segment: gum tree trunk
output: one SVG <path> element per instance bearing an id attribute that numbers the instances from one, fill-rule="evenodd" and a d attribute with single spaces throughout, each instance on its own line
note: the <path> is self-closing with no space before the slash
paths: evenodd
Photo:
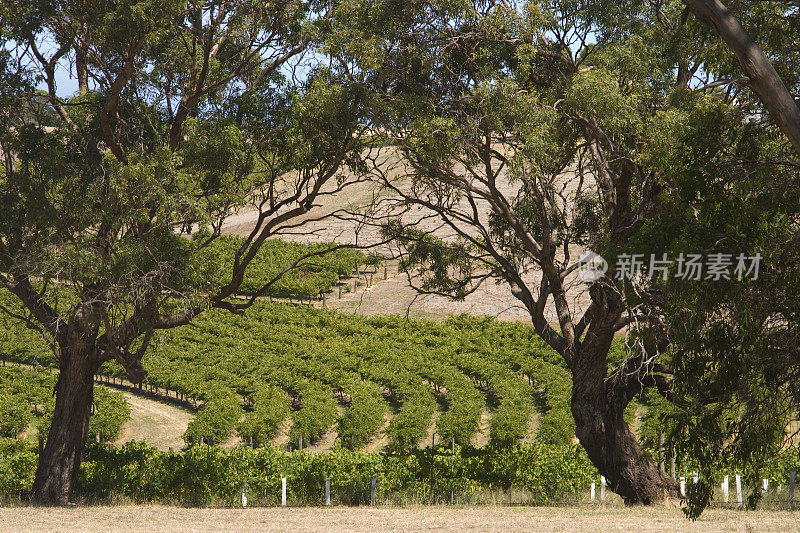
<path id="1" fill-rule="evenodd" d="M 572 365 L 573 385 L 571 409 L 576 426 L 576 435 L 592 463 L 606 479 L 610 489 L 621 496 L 627 505 L 652 505 L 679 496 L 678 488 L 673 478 L 661 472 L 653 458 L 643 452 L 639 446 L 637 438 L 623 418 L 624 411 L 629 402 L 620 391 L 612 389 L 606 377 L 607 367 L 606 363 L 611 337 L 606 337 L 607 341 L 587 342 Z"/>
<path id="2" fill-rule="evenodd" d="M 56 399 L 52 422 L 44 449 L 39 457 L 39 461 L 31 494 L 31 502 L 40 505 L 65 505 L 69 503 L 76 482 L 85 441 L 87 436 L 93 392 L 93 378 L 98 366 L 91 350 L 71 350 L 63 357 L 56 389 Z"/>

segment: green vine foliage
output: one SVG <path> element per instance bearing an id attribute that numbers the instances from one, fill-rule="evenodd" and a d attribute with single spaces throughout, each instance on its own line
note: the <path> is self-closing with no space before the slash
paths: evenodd
<path id="1" fill-rule="evenodd" d="M 350 248 L 341 248 L 321 253 L 335 246 L 327 243 L 311 244 L 294 243 L 278 239 L 270 239 L 263 244 L 249 266 L 239 290 L 242 294 L 253 294 L 266 287 L 263 296 L 308 298 L 315 297 L 335 284 L 341 276 L 350 276 L 357 269 L 366 265 L 377 266 L 381 259 L 377 256 L 367 255 L 360 251 Z M 231 272 L 235 254 L 244 241 L 241 237 L 229 236 L 221 236 L 214 241 L 207 252 L 209 261 L 217 265 L 217 271 L 221 273 Z M 300 258 L 310 254 L 319 254 L 301 260 Z M 230 279 L 220 279 L 219 282 L 228 282 Z M 280 276 L 274 283 L 272 281 Z"/>
<path id="2" fill-rule="evenodd" d="M 79 477 L 78 498 L 88 502 L 132 501 L 138 503 L 176 503 L 195 506 L 214 505 L 237 506 L 246 480 L 251 505 L 274 505 L 280 502 L 281 477 L 287 477 L 289 504 L 314 505 L 323 503 L 325 477 L 331 477 L 332 500 L 338 504 L 355 505 L 369 502 L 371 478 L 376 477 L 378 502 L 448 502 L 452 495 L 457 501 L 468 501 L 477 491 L 518 489 L 526 492 L 533 503 L 545 503 L 572 498 L 583 493 L 597 474 L 580 448 L 574 445 L 553 445 L 538 441 L 527 445 L 497 450 L 442 446 L 395 453 L 354 452 L 338 447 L 325 454 L 304 451 L 286 452 L 272 446 L 256 449 L 248 447 L 225 448 L 197 445 L 183 452 L 161 452 L 139 441 L 112 448 L 94 443 L 87 444 Z M 8 499 L 31 487 L 36 464 L 34 449 L 18 440 L 0 440 L 0 496 Z"/>
<path id="3" fill-rule="evenodd" d="M 57 376 L 40 367 L 35 369 L 5 366 L 0 368 L 0 437 L 21 437 L 26 430 L 30 429 L 28 437 L 46 438 L 50 425 L 54 403 L 53 392 Z M 112 442 L 116 440 L 124 425 L 130 418 L 131 411 L 124 396 L 120 393 L 101 386 L 95 386 L 88 436 L 101 442 Z"/>

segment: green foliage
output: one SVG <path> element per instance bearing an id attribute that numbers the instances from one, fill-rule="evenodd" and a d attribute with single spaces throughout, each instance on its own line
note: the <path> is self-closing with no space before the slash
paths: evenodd
<path id="1" fill-rule="evenodd" d="M 30 490 L 33 483 L 38 458 L 34 450 L 25 442 L 15 439 L 0 438 L 0 500 L 6 497 L 18 497 L 20 492 Z"/>
<path id="2" fill-rule="evenodd" d="M 131 410 L 124 396 L 120 394 L 99 386 L 94 388 L 94 395 L 92 408 L 93 412 L 89 424 L 88 434 L 97 436 L 100 442 L 112 442 L 116 440 L 124 423 L 130 419 Z"/>
<path id="3" fill-rule="evenodd" d="M 242 440 L 257 448 L 265 445 L 276 436 L 283 422 L 288 418 L 290 410 L 288 398 L 285 392 L 272 385 L 260 386 L 253 396 L 254 408 L 252 412 L 246 414 L 244 419 L 236 425 L 236 429 Z"/>
<path id="4" fill-rule="evenodd" d="M 180 453 L 160 452 L 141 443 L 129 443 L 114 450 L 89 444 L 80 477 L 80 496 L 95 501 L 107 501 L 114 497 L 124 497 L 138 503 L 147 502 L 237 506 L 245 479 L 252 502 L 274 504 L 280 501 L 280 478 L 286 476 L 289 504 L 320 504 L 323 500 L 324 477 L 331 477 L 331 494 L 333 502 L 351 505 L 369 502 L 370 479 L 377 476 L 377 497 L 382 501 L 431 503 L 449 501 L 451 489 L 456 500 L 466 500 L 479 489 L 518 488 L 528 492 L 535 503 L 546 503 L 581 493 L 595 477 L 595 472 L 581 450 L 573 445 L 555 446 L 536 442 L 529 445 L 506 449 L 501 452 L 457 447 L 454 455 L 448 446 L 387 454 L 352 452 L 339 447 L 325 454 L 301 451 L 287 453 L 271 446 L 256 449 L 241 447 L 229 449 L 199 445 Z"/>
<path id="5" fill-rule="evenodd" d="M 17 395 L 13 395 L 5 391 L 0 391 L 0 437 L 4 437 L 17 438 L 28 426 L 32 418 L 31 411 L 31 405 L 22 397 Z"/>
<path id="6" fill-rule="evenodd" d="M 572 499 L 584 492 L 597 474 L 580 447 L 573 445 L 553 445 L 537 441 L 522 446 L 494 450 L 456 446 L 454 456 L 450 445 L 387 454 L 348 451 L 338 447 L 325 454 L 295 451 L 289 454 L 270 445 L 256 450 L 248 447 L 226 448 L 198 445 L 179 453 L 159 451 L 142 442 L 133 442 L 114 448 L 88 443 L 80 471 L 78 497 L 89 501 L 112 502 L 117 498 L 140 503 L 237 506 L 246 479 L 251 505 L 280 503 L 281 477 L 288 476 L 288 500 L 293 505 L 322 504 L 324 477 L 331 476 L 332 502 L 350 505 L 369 502 L 370 478 L 377 476 L 377 501 L 397 503 L 444 503 L 449 501 L 452 490 L 457 502 L 466 502 L 477 490 L 525 490 L 535 504 L 543 504 Z M 18 440 L 0 438 L 0 498 L 17 497 L 19 490 L 30 490 L 36 465 L 36 453 L 32 447 Z M 800 469 L 797 448 L 790 448 L 777 455 L 762 473 L 774 483 L 788 484 L 788 472 Z M 725 470 L 708 479 L 709 487 L 718 484 Z"/>
<path id="7" fill-rule="evenodd" d="M 189 424 L 183 438 L 189 447 L 201 443 L 212 445 L 220 444 L 226 441 L 230 436 L 232 429 L 242 415 L 241 401 L 235 394 L 223 390 L 217 391 L 209 398 L 195 417 Z"/>
<path id="8" fill-rule="evenodd" d="M 377 256 L 367 256 L 363 252 L 349 248 L 340 248 L 327 252 L 334 245 L 328 244 L 300 244 L 277 239 L 270 239 L 263 244 L 249 265 L 239 291 L 244 294 L 253 294 L 263 290 L 263 296 L 286 297 L 316 297 L 339 281 L 340 276 L 350 276 L 356 269 L 368 264 L 376 264 Z M 215 266 L 220 274 L 226 274 L 231 271 L 236 251 L 242 246 L 244 239 L 232 236 L 224 236 L 216 239 L 204 253 Z M 225 280 L 220 279 L 218 283 L 229 281 L 230 275 Z"/>
<path id="9" fill-rule="evenodd" d="M 319 439 L 327 429 L 333 425 L 338 417 L 337 403 L 328 389 L 312 384 L 301 384 L 298 388 L 298 394 L 301 404 L 301 408 L 292 414 L 292 424 L 289 434 L 290 443 L 292 447 L 311 444 Z"/>
<path id="10" fill-rule="evenodd" d="M 386 407 L 383 401 L 379 387 L 373 383 L 367 382 L 361 382 L 345 387 L 349 392 L 350 405 L 339 419 L 337 427 L 338 437 L 342 447 L 349 450 L 355 450 L 367 444 L 382 424 L 386 411 Z"/>
<path id="11" fill-rule="evenodd" d="M 440 323 L 383 316 L 366 318 L 317 309 L 259 302 L 242 317 L 214 310 L 194 321 L 200 328 L 186 328 L 158 336 L 144 361 L 149 383 L 209 402 L 215 390 L 228 389 L 254 402 L 255 408 L 243 418 L 200 413 L 187 436 L 195 444 L 202 437 L 224 441 L 235 426 L 244 442 L 259 446 L 274 437 L 276 429 L 287 419 L 287 395 L 298 409 L 292 413 L 291 446 L 310 445 L 336 423 L 339 443 L 347 449 L 358 449 L 377 435 L 391 410 L 391 419 L 386 430 L 392 449 L 409 450 L 428 435 L 436 409 L 440 410 L 435 430 L 438 438 L 468 446 L 474 438 L 484 409 L 491 409 L 490 436 L 495 445 L 512 445 L 529 435 L 531 417 L 535 409 L 542 411 L 540 435 L 552 442 L 568 443 L 574 431 L 568 405 L 570 382 L 558 356 L 538 339 L 533 331 L 524 325 L 468 316 L 452 317 Z M 30 361 L 36 338 L 16 337 L 0 344 L 0 349 L 15 359 Z M 106 365 L 102 371 L 124 378 L 124 372 L 116 365 Z M 261 401 L 256 397 L 262 389 L 270 391 Z"/>

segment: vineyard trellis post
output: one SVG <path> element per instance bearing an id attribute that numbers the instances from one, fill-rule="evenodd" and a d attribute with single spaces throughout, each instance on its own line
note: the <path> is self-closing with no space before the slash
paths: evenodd
<path id="1" fill-rule="evenodd" d="M 735 479 L 737 495 L 737 506 L 741 506 L 743 502 L 741 483 L 741 476 L 739 472 L 738 471 L 735 475 Z"/>
<path id="2" fill-rule="evenodd" d="M 376 476 L 372 476 L 371 480 L 370 497 L 370 505 L 374 507 L 376 500 L 376 490 L 377 478 Z M 794 477 L 791 478 L 794 479 Z"/>
<path id="3" fill-rule="evenodd" d="M 281 498 L 281 506 L 286 508 L 287 504 L 287 478 L 282 476 L 281 480 L 282 490 L 281 488 L 282 493 Z"/>
<path id="4" fill-rule="evenodd" d="M 726 503 L 728 503 L 729 499 L 729 476 L 725 475 L 723 479 L 722 485 L 722 489 L 724 501 Z"/>
<path id="5" fill-rule="evenodd" d="M 325 480 L 324 492 L 325 500 L 325 506 L 330 506 L 330 477 L 326 475 Z"/>

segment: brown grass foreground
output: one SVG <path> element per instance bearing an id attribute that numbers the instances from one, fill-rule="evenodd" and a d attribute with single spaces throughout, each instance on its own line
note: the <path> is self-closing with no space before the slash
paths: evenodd
<path id="1" fill-rule="evenodd" d="M 800 531 L 800 513 L 784 511 L 764 511 L 750 512 L 726 510 L 708 510 L 697 523 L 687 521 L 679 509 L 672 507 L 641 508 L 597 507 L 436 507 L 372 508 L 364 507 L 302 508 L 199 509 L 162 506 L 105 506 L 66 508 L 0 508 L 0 532 L 55 532 L 70 531 L 93 532 L 133 532 L 278 531 L 296 532 L 311 531 L 582 531 L 601 532 L 610 530 L 651 532 L 660 531 L 692 531 L 705 532 L 728 531 Z"/>

